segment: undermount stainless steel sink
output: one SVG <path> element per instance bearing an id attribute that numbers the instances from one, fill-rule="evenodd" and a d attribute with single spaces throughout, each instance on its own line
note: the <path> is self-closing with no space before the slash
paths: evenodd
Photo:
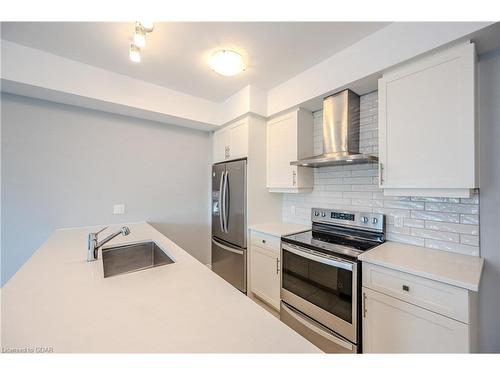
<path id="1" fill-rule="evenodd" d="M 170 264 L 175 262 L 153 241 L 145 241 L 136 243 L 119 245 L 106 247 L 102 249 L 102 256 L 104 272 L 104 278 L 122 274 L 134 272 L 146 269 Z"/>

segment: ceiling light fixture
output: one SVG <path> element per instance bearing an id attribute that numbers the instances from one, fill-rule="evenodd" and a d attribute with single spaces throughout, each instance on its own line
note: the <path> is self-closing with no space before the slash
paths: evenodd
<path id="1" fill-rule="evenodd" d="M 141 61 L 140 48 L 134 44 L 133 43 L 130 45 L 129 56 L 130 60 L 135 63 L 139 63 Z"/>
<path id="2" fill-rule="evenodd" d="M 144 28 L 140 23 L 136 23 L 135 30 L 133 36 L 133 42 L 136 46 L 140 48 L 144 48 L 146 44 L 146 32 Z"/>
<path id="3" fill-rule="evenodd" d="M 145 31 L 148 32 L 148 33 L 153 31 L 154 27 L 154 23 L 150 21 L 139 21 L 138 23 L 142 26 Z"/>
<path id="4" fill-rule="evenodd" d="M 242 57 L 238 52 L 231 50 L 219 50 L 214 53 L 208 60 L 208 64 L 211 69 L 220 74 L 226 76 L 233 76 L 243 71 L 246 67 Z"/>

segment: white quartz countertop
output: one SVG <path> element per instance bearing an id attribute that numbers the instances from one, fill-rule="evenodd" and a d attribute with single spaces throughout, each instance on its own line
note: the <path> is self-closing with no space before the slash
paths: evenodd
<path id="1" fill-rule="evenodd" d="M 252 230 L 260 232 L 279 237 L 306 231 L 311 229 L 311 226 L 291 223 L 276 222 L 272 223 L 266 223 L 249 226 L 250 230 Z"/>
<path id="2" fill-rule="evenodd" d="M 93 227 L 57 230 L 6 284 L 2 290 L 2 348 L 15 348 L 52 347 L 55 352 L 256 352 L 316 353 L 321 351 L 237 290 L 147 223 L 129 224 L 131 233 L 128 237 L 118 236 L 107 245 L 146 240 L 153 240 L 174 259 L 176 263 L 104 279 L 101 253 L 98 261 L 86 263 L 87 234 L 98 229 Z M 111 227 L 99 236 L 105 236 L 119 227 Z"/>
<path id="3" fill-rule="evenodd" d="M 365 252 L 357 258 L 361 261 L 394 269 L 449 284 L 474 291 L 478 291 L 484 262 L 483 258 L 414 246 L 388 241 L 383 244 Z"/>

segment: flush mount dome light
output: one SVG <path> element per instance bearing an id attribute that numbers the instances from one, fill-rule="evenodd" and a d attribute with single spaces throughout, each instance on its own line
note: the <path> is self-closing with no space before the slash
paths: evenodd
<path id="1" fill-rule="evenodd" d="M 139 24 L 143 27 L 145 31 L 149 33 L 153 31 L 154 27 L 154 22 L 150 21 L 146 21 L 142 20 L 144 21 L 138 21 Z"/>
<path id="2" fill-rule="evenodd" d="M 226 76 L 232 76 L 237 74 L 243 71 L 246 67 L 242 57 L 240 54 L 232 50 L 219 50 L 212 54 L 208 61 L 208 64 L 211 69 L 220 74 Z"/>

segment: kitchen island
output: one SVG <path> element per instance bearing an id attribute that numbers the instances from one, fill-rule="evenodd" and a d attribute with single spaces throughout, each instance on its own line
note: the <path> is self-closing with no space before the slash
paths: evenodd
<path id="1" fill-rule="evenodd" d="M 3 351 L 28 351 L 40 348 L 55 352 L 105 353 L 109 352 L 194 353 L 320 353 L 317 348 L 252 301 L 147 223 L 129 224 L 131 235 L 116 237 L 106 246 L 153 239 L 176 263 L 136 272 L 104 278 L 101 252 L 97 261 L 87 263 L 87 234 L 100 228 L 92 227 L 57 230 L 5 285 L 2 290 L 2 318 L 1 343 Z M 102 238 L 120 227 L 114 225 L 101 234 Z"/>

